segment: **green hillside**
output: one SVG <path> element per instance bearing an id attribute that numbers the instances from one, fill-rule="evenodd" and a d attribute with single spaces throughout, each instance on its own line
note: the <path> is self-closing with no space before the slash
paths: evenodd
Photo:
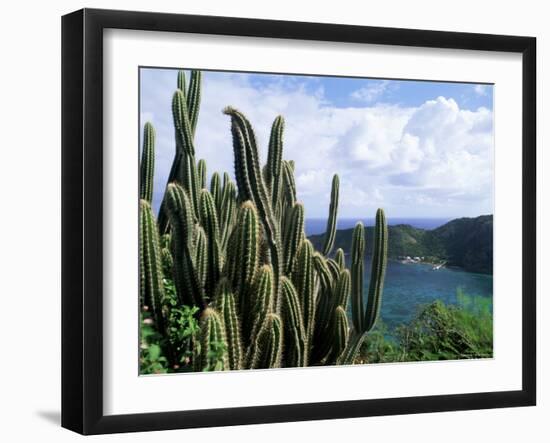
<path id="1" fill-rule="evenodd" d="M 404 256 L 430 258 L 434 260 L 445 260 L 449 266 L 457 266 L 471 272 L 492 274 L 493 266 L 493 215 L 485 215 L 474 218 L 462 218 L 453 220 L 438 228 L 431 230 L 416 228 L 409 225 L 399 225 L 389 226 L 389 257 L 395 259 Z M 342 248 L 345 252 L 349 252 L 353 229 L 337 230 L 335 248 Z M 368 256 L 372 253 L 373 237 L 373 227 L 366 227 L 366 252 Z M 316 249 L 322 247 L 324 234 L 309 236 Z"/>

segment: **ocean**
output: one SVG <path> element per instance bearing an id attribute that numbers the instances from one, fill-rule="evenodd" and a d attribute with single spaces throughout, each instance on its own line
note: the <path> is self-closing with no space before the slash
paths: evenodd
<path id="1" fill-rule="evenodd" d="M 407 224 L 417 228 L 428 229 L 434 229 L 452 220 L 452 218 L 387 218 L 388 225 Z M 325 233 L 327 218 L 307 218 L 305 222 L 305 230 L 307 236 Z M 346 229 L 353 228 L 358 221 L 362 221 L 365 226 L 374 226 L 374 217 L 370 218 L 339 218 L 337 221 L 337 229 Z"/>

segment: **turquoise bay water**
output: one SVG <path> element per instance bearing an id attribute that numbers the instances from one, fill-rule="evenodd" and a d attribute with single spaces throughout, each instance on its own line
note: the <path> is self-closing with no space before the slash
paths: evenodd
<path id="1" fill-rule="evenodd" d="M 492 298 L 493 290 L 493 276 L 467 272 L 459 269 L 443 268 L 434 271 L 432 266 L 427 264 L 402 263 L 392 260 L 388 262 L 380 317 L 386 325 L 390 331 L 395 327 L 403 323 L 408 323 L 414 316 L 420 306 L 438 300 L 448 304 L 455 304 L 457 300 L 457 289 L 460 288 L 466 295 Z M 366 297 L 370 275 L 370 261 L 365 263 L 365 288 L 364 293 Z"/>

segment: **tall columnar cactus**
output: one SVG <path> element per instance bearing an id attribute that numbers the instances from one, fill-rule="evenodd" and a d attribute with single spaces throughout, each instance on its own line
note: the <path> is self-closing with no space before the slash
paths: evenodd
<path id="1" fill-rule="evenodd" d="M 140 296 L 142 304 L 151 308 L 157 329 L 160 333 L 164 332 L 163 305 L 165 294 L 164 294 L 161 252 L 157 227 L 150 205 L 146 200 L 142 199 L 140 202 L 140 216 L 139 225 L 140 229 L 139 240 L 140 288 Z"/>
<path id="2" fill-rule="evenodd" d="M 276 213 L 281 226 L 285 226 L 290 215 L 290 211 L 294 206 L 297 200 L 296 187 L 293 168 L 290 161 L 283 160 L 282 167 L 282 187 L 279 205 L 278 205 Z"/>
<path id="3" fill-rule="evenodd" d="M 235 184 L 230 180 L 224 180 L 221 198 L 220 219 L 221 230 L 220 235 L 220 247 L 224 253 L 226 250 L 228 241 L 235 224 L 237 209 L 237 201 Z"/>
<path id="4" fill-rule="evenodd" d="M 330 349 L 326 340 L 326 331 L 330 324 L 333 308 L 333 293 L 335 282 L 332 274 L 327 264 L 327 261 L 323 255 L 318 252 L 314 254 L 313 260 L 315 271 L 319 284 L 319 288 L 317 293 L 316 306 L 314 335 L 313 340 L 313 352 L 311 359 L 315 362 L 319 362 L 326 356 L 326 352 Z"/>
<path id="5" fill-rule="evenodd" d="M 330 336 L 331 342 L 331 346 L 330 353 L 326 361 L 327 364 L 334 364 L 337 362 L 338 358 L 346 348 L 349 338 L 349 326 L 346 312 L 344 307 L 340 306 L 336 306 L 335 313 L 331 323 L 331 332 Z"/>
<path id="6" fill-rule="evenodd" d="M 195 162 L 195 151 L 192 132 L 186 100 L 182 91 L 178 90 L 174 94 L 172 102 L 172 110 L 176 136 L 176 146 L 178 146 L 181 154 L 176 171 L 176 179 L 188 193 L 196 218 L 198 218 L 198 213 L 199 197 L 201 186 L 197 164 Z"/>
<path id="7" fill-rule="evenodd" d="M 149 122 L 147 122 L 144 127 L 143 138 L 143 144 L 140 168 L 140 199 L 143 199 L 151 203 L 153 195 L 153 187 L 155 160 L 155 131 L 153 125 Z"/>
<path id="8" fill-rule="evenodd" d="M 220 177 L 218 172 L 214 172 L 211 177 L 210 186 L 210 192 L 213 197 L 219 220 L 221 217 L 222 190 L 221 186 Z"/>
<path id="9" fill-rule="evenodd" d="M 166 193 L 167 211 L 172 231 L 172 250 L 174 262 L 174 272 L 173 276 L 178 296 L 181 302 L 189 306 L 198 306 L 203 310 L 206 306 L 206 301 L 203 287 L 200 283 L 194 260 L 194 245 L 193 238 L 194 228 L 193 213 L 190 201 L 184 189 L 177 184 L 168 184 Z"/>
<path id="10" fill-rule="evenodd" d="M 325 256 L 329 255 L 334 245 L 335 236 L 336 232 L 336 223 L 338 207 L 339 187 L 339 177 L 335 174 L 332 181 L 332 186 L 328 221 L 327 219 L 327 224 L 324 241 L 323 252 Z"/>
<path id="11" fill-rule="evenodd" d="M 228 354 L 229 368 L 233 370 L 241 369 L 243 361 L 243 346 L 241 338 L 241 326 L 236 307 L 235 297 L 228 282 L 224 279 L 219 284 L 215 301 L 218 311 L 221 315 L 224 325 Z"/>
<path id="12" fill-rule="evenodd" d="M 194 248 L 193 261 L 200 287 L 205 287 L 208 275 L 208 263 L 209 265 L 208 256 L 208 239 L 205 231 L 203 227 L 196 224 L 195 229 L 193 243 Z"/>
<path id="13" fill-rule="evenodd" d="M 296 190 L 296 186 L 294 176 L 294 169 L 291 162 L 284 160 L 282 164 L 282 173 L 283 189 L 282 196 L 285 203 L 287 207 L 292 207 L 296 201 L 297 195 Z"/>
<path id="14" fill-rule="evenodd" d="M 282 277 L 281 282 L 282 313 L 284 324 L 285 338 L 284 342 L 286 347 L 285 356 L 285 361 L 288 367 L 296 367 L 307 366 L 307 333 L 303 318 L 301 303 L 298 294 L 291 281 L 286 277 Z"/>
<path id="15" fill-rule="evenodd" d="M 345 268 L 335 280 L 333 285 L 330 290 L 321 292 L 316 315 L 314 337 L 314 344 L 312 358 L 313 362 L 317 362 L 326 361 L 327 364 L 334 364 L 340 354 L 344 351 L 340 346 L 344 340 L 347 345 L 348 333 L 344 336 L 340 334 L 343 327 L 342 319 L 338 320 L 336 316 L 341 315 L 340 311 L 346 312 L 350 289 L 350 275 L 348 270 Z M 334 338 L 337 333 L 341 335 L 339 344 L 335 343 Z M 346 317 L 345 328 L 349 328 Z"/>
<path id="16" fill-rule="evenodd" d="M 204 159 L 200 159 L 198 163 L 197 170 L 199 184 L 199 188 L 202 189 L 206 188 L 206 174 L 207 176 L 206 162 Z"/>
<path id="17" fill-rule="evenodd" d="M 334 276 L 335 276 L 329 267 L 328 261 L 320 252 L 315 252 L 313 257 L 313 261 L 316 274 L 319 281 L 320 287 L 321 292 L 331 292 L 334 282 Z"/>
<path id="18" fill-rule="evenodd" d="M 189 115 L 190 127 L 193 134 L 195 133 L 197 124 L 200 106 L 202 73 L 199 71 L 193 70 L 195 71 L 191 71 L 191 75 L 189 89 L 187 93 L 187 107 L 189 111 Z"/>
<path id="19" fill-rule="evenodd" d="M 186 78 L 185 73 L 183 70 L 179 70 L 177 76 L 177 89 L 179 89 L 185 96 L 187 92 L 186 83 Z"/>
<path id="20" fill-rule="evenodd" d="M 239 299 L 239 309 L 242 311 L 250 298 L 259 264 L 259 236 L 260 234 L 257 213 L 255 208 L 251 201 L 246 201 L 242 205 L 240 210 L 236 227 L 233 232 L 228 249 L 225 273 L 228 277 Z"/>
<path id="21" fill-rule="evenodd" d="M 278 306 L 279 280 L 282 273 L 282 255 L 279 231 L 263 179 L 259 161 L 258 149 L 254 132 L 250 123 L 243 114 L 231 107 L 226 107 L 224 112 L 231 117 L 234 153 L 235 159 L 235 171 L 240 199 L 245 200 L 251 200 L 258 211 L 269 247 L 271 261 L 274 269 L 275 279 L 276 306 Z"/>
<path id="22" fill-rule="evenodd" d="M 283 348 L 283 335 L 281 318 L 277 314 L 269 313 L 254 342 L 250 369 L 275 368 L 280 367 L 281 363 Z"/>
<path id="23" fill-rule="evenodd" d="M 242 311 L 243 340 L 247 346 L 257 336 L 268 314 L 273 312 L 274 282 L 273 271 L 270 265 L 263 265 L 259 270 L 254 289 L 251 293 L 252 297 L 249 301 L 248 307 Z"/>
<path id="24" fill-rule="evenodd" d="M 227 342 L 222 318 L 216 310 L 212 308 L 206 308 L 202 314 L 200 322 L 200 352 L 197 356 L 200 370 L 204 371 L 219 370 L 226 370 L 230 369 L 227 348 Z"/>
<path id="25" fill-rule="evenodd" d="M 351 287 L 352 307 L 353 335 L 339 360 L 341 364 L 352 364 L 367 334 L 375 325 L 380 309 L 385 272 L 387 262 L 388 232 L 383 209 L 378 209 L 376 216 L 372 264 L 366 310 L 364 309 L 363 296 L 363 268 L 365 241 L 363 224 L 359 222 L 356 226 L 353 233 L 352 250 Z"/>
<path id="26" fill-rule="evenodd" d="M 304 238 L 304 208 L 302 204 L 296 203 L 290 210 L 289 216 L 284 227 L 282 238 L 284 257 L 284 263 L 283 270 L 286 275 L 291 274 L 298 249 Z"/>
<path id="27" fill-rule="evenodd" d="M 282 160 L 283 144 L 284 119 L 282 116 L 278 116 L 273 123 L 269 143 L 268 155 L 266 167 L 266 180 L 270 190 L 271 190 L 271 197 L 272 207 L 275 208 L 279 202 L 281 186 Z"/>
<path id="28" fill-rule="evenodd" d="M 376 215 L 374 238 L 374 245 L 371 269 L 371 276 L 369 284 L 368 299 L 365 316 L 365 327 L 368 332 L 374 327 L 380 311 L 385 274 L 387 263 L 388 237 L 388 230 L 385 215 L 383 209 L 378 209 Z"/>
<path id="29" fill-rule="evenodd" d="M 338 248 L 335 254 L 334 260 L 338 265 L 341 270 L 345 269 L 346 265 L 345 260 L 345 256 L 344 251 L 340 248 Z"/>
<path id="30" fill-rule="evenodd" d="M 212 296 L 220 278 L 222 263 L 221 253 L 219 245 L 219 228 L 217 214 L 213 198 L 208 190 L 202 189 L 200 197 L 200 207 L 199 211 L 200 217 L 200 222 L 204 229 L 208 239 L 207 250 L 208 263 L 207 268 L 207 278 L 204 287 L 206 294 Z"/>
<path id="31" fill-rule="evenodd" d="M 172 106 L 176 143 L 176 152 L 159 214 L 158 232 L 149 206 L 152 194 L 153 142 L 153 127 L 145 126 L 140 195 L 145 198 L 140 202 L 140 254 L 141 302 L 151 307 L 159 325 L 171 317 L 169 311 L 174 304 L 199 306 L 195 317 L 200 320 L 200 331 L 193 339 L 193 365 L 197 371 L 301 366 L 325 364 L 352 364 L 367 334 L 374 326 L 380 311 L 387 253 L 387 229 L 383 211 L 377 211 L 372 267 L 368 291 L 364 299 L 363 280 L 365 237 L 363 225 L 359 223 L 354 230 L 349 271 L 343 250 L 339 248 L 331 259 L 335 240 L 339 193 L 339 177 L 333 176 L 327 229 L 322 249 L 316 252 L 304 232 L 305 208 L 297 199 L 294 161 L 283 159 L 283 143 L 284 119 L 280 116 L 273 122 L 268 148 L 267 163 L 262 167 L 255 135 L 250 122 L 242 113 L 230 107 L 223 110 L 231 118 L 236 184 L 226 172 L 214 172 L 206 190 L 206 161 L 195 161 L 195 135 L 200 104 L 200 72 L 193 71 L 187 88 L 184 72 L 179 72 Z M 163 286 L 163 278 L 174 281 L 177 299 L 172 301 L 171 292 Z M 346 313 L 351 296 L 351 329 Z M 170 354 L 170 362 L 186 361 L 179 356 Z M 178 325 L 170 324 L 163 329 L 172 330 Z M 159 231 L 163 238 L 159 247 Z"/>
<path id="32" fill-rule="evenodd" d="M 169 276 L 171 276 L 173 272 L 173 259 L 171 251 L 171 238 L 169 234 L 164 234 L 161 238 L 161 254 L 163 274 Z"/>
<path id="33" fill-rule="evenodd" d="M 355 227 L 352 236 L 351 263 L 351 272 L 352 320 L 354 329 L 361 332 L 364 331 L 364 314 L 363 289 L 364 267 L 365 241 L 364 227 L 362 222 L 358 222 Z"/>
<path id="34" fill-rule="evenodd" d="M 350 293 L 351 283 L 351 276 L 349 270 L 343 269 L 340 274 L 334 288 L 334 307 L 341 306 L 345 311 L 347 308 Z"/>
<path id="35" fill-rule="evenodd" d="M 172 111 L 176 135 L 176 150 L 169 174 L 167 183 L 178 182 L 189 192 L 193 204 L 198 203 L 198 177 L 194 160 L 194 149 L 193 138 L 200 105 L 201 73 L 191 73 L 191 79 L 189 90 L 185 90 L 185 75 L 183 71 L 178 71 L 177 88 L 172 101 Z M 159 211 L 158 223 L 160 232 L 165 233 L 170 228 L 164 198 Z"/>
<path id="36" fill-rule="evenodd" d="M 313 256 L 314 252 L 312 244 L 309 240 L 303 240 L 299 248 L 292 276 L 292 280 L 301 301 L 301 305 L 303 316 L 303 321 L 307 339 L 311 340 L 314 328 L 315 310 L 315 284 L 314 275 Z"/>

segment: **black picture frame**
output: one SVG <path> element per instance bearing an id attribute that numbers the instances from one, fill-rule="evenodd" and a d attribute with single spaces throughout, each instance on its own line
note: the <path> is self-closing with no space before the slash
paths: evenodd
<path id="1" fill-rule="evenodd" d="M 526 37 L 357 26 L 157 13 L 83 9 L 64 16 L 62 20 L 62 426 L 83 434 L 93 434 L 296 421 L 524 406 L 536 405 L 536 38 Z M 523 204 L 522 335 L 522 390 L 477 393 L 263 406 L 105 416 L 103 412 L 102 340 L 103 194 L 103 114 L 102 109 L 103 31 L 108 28 L 325 41 L 508 52 L 522 54 L 523 83 L 522 112 Z"/>

